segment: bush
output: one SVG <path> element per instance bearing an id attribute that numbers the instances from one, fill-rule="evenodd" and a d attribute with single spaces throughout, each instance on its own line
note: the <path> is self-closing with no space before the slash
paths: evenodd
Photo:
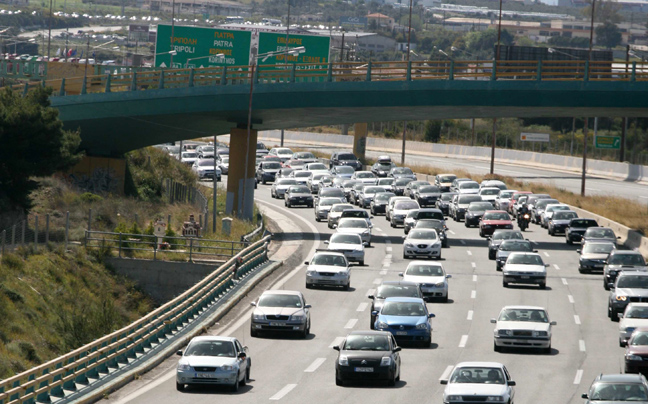
<path id="1" fill-rule="evenodd" d="M 103 199 L 101 196 L 94 194 L 90 192 L 85 192 L 79 196 L 79 198 L 82 202 L 89 203 L 93 203 L 102 201 Z"/>

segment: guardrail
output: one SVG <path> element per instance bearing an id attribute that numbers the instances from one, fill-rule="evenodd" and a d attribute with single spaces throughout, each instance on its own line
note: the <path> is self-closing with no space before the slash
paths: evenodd
<path id="1" fill-rule="evenodd" d="M 608 61 L 575 60 L 571 61 L 474 61 L 453 60 L 449 61 L 369 62 L 351 62 L 320 64 L 296 64 L 281 66 L 259 66 L 254 69 L 253 80 L 257 83 L 267 84 L 276 83 L 381 81 L 451 80 L 578 81 L 648 81 L 648 62 L 613 63 Z M 222 86 L 240 84 L 249 84 L 252 77 L 252 65 L 217 67 L 120 72 L 63 79 L 36 81 L 13 87 L 25 93 L 40 85 L 54 88 L 56 96 L 74 95 L 92 93 L 146 90 L 150 89 L 181 88 L 204 86 Z"/>
<path id="2" fill-rule="evenodd" d="M 75 350 L 65 355 L 5 380 L 0 381 L 0 404 L 27 404 L 37 402 L 52 402 L 78 390 L 77 384 L 84 387 L 99 382 L 125 364 L 147 355 L 153 355 L 156 347 L 191 325 L 196 316 L 214 304 L 221 301 L 237 279 L 268 260 L 267 253 L 270 237 L 268 236 L 241 251 L 203 280 L 181 295 L 133 323 L 123 328 Z"/>

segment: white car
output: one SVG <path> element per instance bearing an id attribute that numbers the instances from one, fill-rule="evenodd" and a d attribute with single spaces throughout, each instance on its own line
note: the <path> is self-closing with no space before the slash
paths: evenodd
<path id="1" fill-rule="evenodd" d="M 443 403 L 447 404 L 464 403 L 463 396 L 469 396 L 472 402 L 480 402 L 513 404 L 515 392 L 513 388 L 516 384 L 511 378 L 509 372 L 503 364 L 494 362 L 463 362 L 456 365 L 450 375 L 449 379 L 441 379 L 440 383 L 446 386 L 443 395 Z"/>
<path id="2" fill-rule="evenodd" d="M 291 178 L 295 180 L 300 185 L 307 185 L 308 180 L 312 175 L 313 174 L 309 171 L 296 170 L 290 173 L 289 178 Z"/>
<path id="3" fill-rule="evenodd" d="M 354 205 L 347 203 L 339 203 L 341 204 L 336 204 L 332 206 L 328 214 L 328 228 L 332 228 L 336 227 L 343 211 L 346 210 L 355 209 Z"/>
<path id="4" fill-rule="evenodd" d="M 220 169 L 223 174 L 228 174 L 229 168 L 229 156 L 219 156 L 217 159 L 217 165 Z"/>
<path id="5" fill-rule="evenodd" d="M 288 160 L 292 158 L 293 152 L 291 149 L 287 148 L 273 148 L 269 151 L 268 155 L 275 156 L 279 157 L 284 163 Z"/>
<path id="6" fill-rule="evenodd" d="M 359 235 L 351 234 L 335 233 L 331 235 L 330 239 L 323 242 L 328 245 L 328 249 L 343 253 L 349 262 L 357 262 L 362 266 L 364 265 L 365 255 L 365 244 Z"/>
<path id="7" fill-rule="evenodd" d="M 303 170 L 312 172 L 315 174 L 323 174 L 330 175 L 328 168 L 325 164 L 317 162 L 311 162 L 313 163 L 308 163 L 304 165 Z"/>
<path id="8" fill-rule="evenodd" d="M 441 263 L 431 263 L 424 261 L 411 261 L 404 272 L 398 275 L 403 277 L 403 281 L 415 283 L 420 285 L 424 299 L 440 298 L 442 302 L 447 302 L 449 294 L 449 286 L 447 280 L 452 277 L 448 273 L 447 275 Z"/>
<path id="9" fill-rule="evenodd" d="M 485 201 L 490 202 L 494 207 L 497 197 L 501 190 L 499 188 L 495 187 L 482 187 L 481 189 L 480 187 L 478 194 L 481 196 L 483 201 Z"/>
<path id="10" fill-rule="evenodd" d="M 365 219 L 361 218 L 340 218 L 338 224 L 336 228 L 337 233 L 352 234 L 356 234 L 361 236 L 363 242 L 368 246 L 371 246 L 371 230 L 372 226 Z"/>
<path id="11" fill-rule="evenodd" d="M 458 184 L 457 190 L 458 194 L 463 195 L 474 194 L 478 194 L 480 189 L 479 183 L 478 183 L 474 181 L 463 181 Z"/>
<path id="12" fill-rule="evenodd" d="M 501 190 L 496 199 L 495 200 L 495 208 L 498 210 L 503 210 L 508 212 L 510 204 L 511 198 L 518 190 Z"/>
<path id="13" fill-rule="evenodd" d="M 311 288 L 315 286 L 339 286 L 348 291 L 350 287 L 350 272 L 349 263 L 344 254 L 340 252 L 332 252 L 320 251 L 314 255 L 310 262 L 304 262 L 307 267 L 306 272 L 306 288 Z"/>
<path id="14" fill-rule="evenodd" d="M 501 190 L 506 190 L 508 189 L 505 183 L 499 180 L 484 180 L 480 185 L 481 188 L 486 187 L 496 187 L 500 189 Z"/>
<path id="15" fill-rule="evenodd" d="M 648 303 L 642 303 L 634 302 L 628 304 L 623 314 L 618 316 L 620 319 L 619 324 L 619 345 L 622 347 L 626 346 L 629 339 L 635 329 L 639 327 L 644 327 L 648 326 Z"/>
<path id="16" fill-rule="evenodd" d="M 308 186 L 312 193 L 317 193 L 319 190 L 321 185 L 321 181 L 323 177 L 328 176 L 329 174 L 313 171 L 313 175 L 312 176 L 308 178 L 306 186 L 307 185 Z"/>
<path id="17" fill-rule="evenodd" d="M 500 312 L 498 317 L 490 320 L 495 325 L 494 334 L 494 350 L 499 353 L 504 348 L 535 348 L 540 349 L 545 353 L 551 353 L 551 348 L 552 326 L 557 324 L 555 321 L 550 321 L 547 313 L 545 309 L 541 307 L 529 306 L 505 306 Z"/>
<path id="18" fill-rule="evenodd" d="M 538 284 L 541 289 L 546 289 L 546 278 L 547 274 L 546 267 L 549 265 L 544 263 L 541 257 L 538 253 L 520 252 L 514 252 L 509 255 L 503 267 L 503 286 L 508 287 L 509 283 L 532 284 Z"/>
<path id="19" fill-rule="evenodd" d="M 251 361 L 247 347 L 242 345 L 235 337 L 208 336 L 199 336 L 192 338 L 184 352 L 178 350 L 177 355 L 181 356 L 176 369 L 176 387 L 178 391 L 183 391 L 186 385 L 228 385 L 234 392 L 238 391 L 240 385 L 244 386 L 250 377 Z"/>
<path id="20" fill-rule="evenodd" d="M 198 160 L 198 155 L 196 152 L 192 151 L 183 151 L 180 156 L 180 160 L 181 162 L 190 166 L 193 165 L 196 160 Z"/>
<path id="21" fill-rule="evenodd" d="M 392 196 L 388 201 L 387 205 L 385 209 L 385 216 L 387 221 L 391 221 L 391 213 L 396 202 L 401 201 L 411 201 L 411 198 L 404 196 Z"/>
<path id="22" fill-rule="evenodd" d="M 390 226 L 395 227 L 405 224 L 405 219 L 408 213 L 412 210 L 416 210 L 420 209 L 419 203 L 413 200 L 409 199 L 410 200 L 399 201 L 395 202 L 395 203 L 390 211 Z"/>
<path id="23" fill-rule="evenodd" d="M 355 171 L 352 176 L 351 179 L 360 181 L 365 184 L 368 185 L 375 185 L 377 181 L 377 177 L 370 171 Z"/>
<path id="24" fill-rule="evenodd" d="M 191 167 L 192 171 L 196 173 L 199 179 L 202 180 L 208 178 L 214 180 L 214 176 L 216 177 L 216 181 L 221 181 L 221 170 L 217 167 L 215 168 L 213 158 L 207 158 L 205 159 L 200 159 L 195 161 Z"/>
<path id="25" fill-rule="evenodd" d="M 317 199 L 317 202 L 314 207 L 315 218 L 317 222 L 328 219 L 328 215 L 333 205 L 338 204 L 344 202 L 342 198 L 334 197 L 326 197 Z"/>
<path id="26" fill-rule="evenodd" d="M 287 190 L 290 186 L 297 185 L 297 181 L 293 178 L 277 178 L 273 183 L 270 190 L 272 198 L 278 198 L 283 199 Z"/>
<path id="27" fill-rule="evenodd" d="M 403 258 L 407 259 L 411 257 L 424 257 L 441 259 L 442 242 L 435 229 L 413 229 L 404 237 L 403 246 Z"/>
<path id="28" fill-rule="evenodd" d="M 545 209 L 540 215 L 540 223 L 541 227 L 546 228 L 548 227 L 548 221 L 552 218 L 554 213 L 558 211 L 568 211 L 572 208 L 568 205 L 559 203 L 557 204 L 548 204 Z"/>

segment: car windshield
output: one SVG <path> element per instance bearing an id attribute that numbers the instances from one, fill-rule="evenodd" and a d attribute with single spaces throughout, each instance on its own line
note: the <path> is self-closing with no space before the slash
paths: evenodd
<path id="1" fill-rule="evenodd" d="M 443 212 L 439 211 L 418 211 L 416 216 L 417 220 L 424 219 L 433 219 L 444 220 Z"/>
<path id="2" fill-rule="evenodd" d="M 230 341 L 197 341 L 190 344 L 184 354 L 184 356 L 198 356 L 221 357 L 226 357 L 233 358 L 237 355 L 235 353 L 234 344 Z"/>
<path id="3" fill-rule="evenodd" d="M 294 172 L 294 177 L 297 178 L 306 178 L 311 176 L 312 174 L 311 172 L 307 171 L 296 171 L 298 172 Z"/>
<path id="4" fill-rule="evenodd" d="M 265 294 L 260 297 L 256 307 L 275 307 L 298 308 L 302 308 L 302 303 L 300 297 L 296 295 L 278 294 Z"/>
<path id="5" fill-rule="evenodd" d="M 418 286 L 412 285 L 383 285 L 378 288 L 376 294 L 376 298 L 384 299 L 390 297 L 420 297 L 419 293 Z"/>
<path id="6" fill-rule="evenodd" d="M 271 162 L 267 163 L 263 163 L 262 166 L 263 169 L 279 169 L 281 168 L 281 164 L 277 162 Z"/>
<path id="7" fill-rule="evenodd" d="M 422 264 L 416 264 L 408 267 L 405 273 L 406 275 L 417 276 L 444 276 L 444 271 L 442 267 L 438 265 Z"/>
<path id="8" fill-rule="evenodd" d="M 477 195 L 463 195 L 458 198 L 457 203 L 462 205 L 469 204 L 473 202 L 481 201 L 482 200 L 481 196 Z"/>
<path id="9" fill-rule="evenodd" d="M 338 198 L 326 198 L 324 199 L 320 199 L 318 203 L 319 206 L 331 206 L 335 204 L 340 202 L 340 199 Z"/>
<path id="10" fill-rule="evenodd" d="M 390 163 L 380 163 L 380 162 L 375 164 L 375 168 L 379 170 L 389 170 L 392 166 L 392 164 Z"/>
<path id="11" fill-rule="evenodd" d="M 480 191 L 480 195 L 498 195 L 500 191 L 499 189 L 484 189 Z"/>
<path id="12" fill-rule="evenodd" d="M 483 220 L 510 220 L 510 218 L 508 214 L 504 212 L 489 212 L 484 215 Z"/>
<path id="13" fill-rule="evenodd" d="M 339 154 L 338 156 L 338 160 L 357 160 L 357 158 L 352 154 Z"/>
<path id="14" fill-rule="evenodd" d="M 436 231 L 432 230 L 422 229 L 415 229 L 411 231 L 410 231 L 407 237 L 409 239 L 437 240 L 437 235 Z"/>
<path id="15" fill-rule="evenodd" d="M 629 345 L 639 345 L 643 346 L 648 345 L 648 332 L 636 332 L 633 336 L 631 341 L 630 341 Z"/>
<path id="16" fill-rule="evenodd" d="M 403 210 L 418 209 L 419 207 L 418 203 L 414 201 L 403 201 L 401 202 L 397 202 L 394 207 L 395 210 Z"/>
<path id="17" fill-rule="evenodd" d="M 558 203 L 558 201 L 554 199 L 544 199 L 536 202 L 536 207 L 542 209 L 544 209 L 547 205 L 552 204 Z"/>
<path id="18" fill-rule="evenodd" d="M 183 152 L 182 155 L 183 158 L 197 158 L 197 154 L 193 152 Z"/>
<path id="19" fill-rule="evenodd" d="M 502 199 L 510 199 L 515 192 L 516 191 L 501 191 L 498 195 L 499 198 Z"/>
<path id="20" fill-rule="evenodd" d="M 407 186 L 406 185 L 413 181 L 409 178 L 400 178 L 396 180 L 395 180 L 393 184 L 393 185 L 401 187 Z"/>
<path id="21" fill-rule="evenodd" d="M 221 157 L 221 160 L 223 164 L 229 164 L 229 157 Z"/>
<path id="22" fill-rule="evenodd" d="M 505 241 L 500 245 L 499 249 L 502 251 L 512 251 L 527 252 L 531 252 L 532 248 L 530 243 L 525 241 L 524 242 L 520 241 Z"/>
<path id="23" fill-rule="evenodd" d="M 419 193 L 440 193 L 440 189 L 438 187 L 429 185 L 424 185 L 426 186 L 420 186 L 419 191 Z"/>
<path id="24" fill-rule="evenodd" d="M 469 205 L 468 210 L 473 212 L 478 211 L 483 211 L 494 208 L 492 204 L 488 202 L 478 202 L 476 203 L 474 202 Z"/>
<path id="25" fill-rule="evenodd" d="M 415 218 L 419 211 L 417 210 L 419 209 L 412 209 L 414 210 L 410 210 L 407 215 L 407 218 Z"/>
<path id="26" fill-rule="evenodd" d="M 389 337 L 385 335 L 374 335 L 376 334 L 360 335 L 349 335 L 344 343 L 343 350 L 356 350 L 379 351 L 390 351 Z"/>
<path id="27" fill-rule="evenodd" d="M 214 162 L 213 159 L 203 159 L 198 162 L 198 165 L 201 166 L 206 167 L 204 166 L 209 166 L 213 167 L 214 166 Z"/>
<path id="28" fill-rule="evenodd" d="M 495 232 L 492 238 L 492 240 L 504 240 L 513 239 L 521 240 L 525 239 L 521 232 L 517 231 L 509 231 L 507 232 Z"/>
<path id="29" fill-rule="evenodd" d="M 645 266 L 645 262 L 643 256 L 639 254 L 626 254 L 620 253 L 622 254 L 613 254 L 609 257 L 608 262 L 609 265 L 624 265 L 641 266 Z"/>
<path id="30" fill-rule="evenodd" d="M 331 212 L 341 212 L 345 210 L 353 209 L 356 208 L 352 205 L 348 204 L 343 204 L 339 205 L 334 205 L 331 210 Z"/>
<path id="31" fill-rule="evenodd" d="M 293 155 L 293 158 L 300 159 L 315 159 L 315 157 L 312 153 L 308 152 L 298 152 Z"/>
<path id="32" fill-rule="evenodd" d="M 375 200 L 377 202 L 385 202 L 387 201 L 392 197 L 396 195 L 393 193 L 378 193 L 377 195 L 376 193 Z"/>
<path id="33" fill-rule="evenodd" d="M 583 247 L 582 252 L 592 254 L 608 254 L 616 248 L 612 243 L 586 243 Z"/>
<path id="34" fill-rule="evenodd" d="M 479 184 L 475 182 L 463 182 L 459 184 L 459 188 L 462 189 L 477 189 L 479 188 Z"/>
<path id="35" fill-rule="evenodd" d="M 546 208 L 546 212 L 552 212 L 565 211 L 570 210 L 570 207 L 566 205 L 559 205 L 557 206 L 550 206 Z"/>
<path id="36" fill-rule="evenodd" d="M 553 216 L 554 220 L 569 220 L 577 217 L 577 214 L 574 212 L 555 212 Z"/>
<path id="37" fill-rule="evenodd" d="M 616 288 L 621 288 L 648 289 L 648 277 L 644 276 L 636 275 L 630 275 L 622 273 L 622 276 L 618 277 Z"/>
<path id="38" fill-rule="evenodd" d="M 451 201 L 452 199 L 456 194 L 457 193 L 445 193 L 441 195 L 441 200 L 444 201 Z"/>
<path id="39" fill-rule="evenodd" d="M 348 166 L 336 166 L 335 169 L 336 172 L 340 174 L 351 174 L 355 172 L 355 171 L 352 167 Z"/>
<path id="40" fill-rule="evenodd" d="M 363 243 L 359 235 L 351 234 L 335 233 L 332 234 L 329 243 L 351 244 L 358 245 Z"/>
<path id="41" fill-rule="evenodd" d="M 437 230 L 437 232 L 444 230 L 444 225 L 442 221 L 438 220 L 419 220 L 416 225 L 415 229 L 433 229 Z"/>
<path id="42" fill-rule="evenodd" d="M 593 220 L 589 219 L 580 219 L 576 220 L 572 220 L 570 223 L 570 227 L 581 228 L 595 227 L 598 226 L 597 222 Z"/>
<path id="43" fill-rule="evenodd" d="M 624 318 L 648 319 L 648 307 L 644 306 L 630 306 L 626 311 L 624 314 Z"/>
<path id="44" fill-rule="evenodd" d="M 320 197 L 329 196 L 333 196 L 340 197 L 344 196 L 344 191 L 336 188 L 337 189 L 326 189 L 321 191 L 320 193 Z"/>
<path id="45" fill-rule="evenodd" d="M 378 181 L 378 185 L 388 186 L 394 183 L 394 179 L 392 178 L 380 178 Z"/>
<path id="46" fill-rule="evenodd" d="M 374 174 L 369 172 L 364 172 L 366 173 L 358 173 L 356 177 L 357 178 L 375 178 Z"/>
<path id="47" fill-rule="evenodd" d="M 413 174 L 412 170 L 409 168 L 405 167 L 402 167 L 398 168 L 394 168 L 392 172 L 394 174 L 405 175 L 409 175 Z"/>
<path id="48" fill-rule="evenodd" d="M 335 266 L 346 267 L 347 263 L 344 257 L 340 255 L 324 254 L 316 254 L 313 258 L 310 265 L 314 265 Z"/>
<path id="49" fill-rule="evenodd" d="M 383 307 L 380 313 L 381 315 L 396 316 L 415 316 L 417 317 L 426 316 L 426 309 L 422 303 L 414 302 L 386 302 Z"/>
<path id="50" fill-rule="evenodd" d="M 289 154 L 293 154 L 292 150 L 287 148 L 283 148 L 281 149 L 277 149 L 277 154 L 281 154 L 284 155 Z"/>
<path id="51" fill-rule="evenodd" d="M 366 187 L 363 189 L 363 193 L 368 194 L 375 194 L 380 192 L 384 192 L 384 188 L 380 187 Z"/>
<path id="52" fill-rule="evenodd" d="M 296 180 L 292 179 L 282 178 L 284 179 L 280 179 L 274 184 L 279 185 L 294 185 L 297 183 Z"/>
<path id="53" fill-rule="evenodd" d="M 201 149 L 202 152 L 212 152 L 214 151 L 214 147 L 212 146 L 203 146 Z"/>
<path id="54" fill-rule="evenodd" d="M 259 142 L 258 144 L 257 142 L 257 148 L 258 150 L 265 149 L 266 149 L 265 145 L 264 144 Z"/>
<path id="55" fill-rule="evenodd" d="M 362 219 L 353 219 L 349 220 L 341 220 L 339 225 L 338 226 L 339 229 L 350 228 L 368 228 L 368 224 L 366 220 Z"/>
<path id="56" fill-rule="evenodd" d="M 547 323 L 549 322 L 547 314 L 544 310 L 536 309 L 521 309 L 507 309 L 502 311 L 499 316 L 498 321 L 513 321 L 528 322 Z"/>
<path id="57" fill-rule="evenodd" d="M 456 176 L 452 176 L 454 175 L 450 176 L 440 176 L 439 179 L 440 182 L 446 183 L 454 181 L 456 178 Z"/>
<path id="58" fill-rule="evenodd" d="M 595 229 L 590 228 L 586 232 L 585 236 L 587 237 L 594 238 L 616 238 L 615 233 L 610 229 Z"/>
<path id="59" fill-rule="evenodd" d="M 289 192 L 292 193 L 306 193 L 310 194 L 310 190 L 307 187 L 303 186 L 294 186 L 290 188 L 289 187 Z"/>
<path id="60" fill-rule="evenodd" d="M 354 180 L 350 180 L 352 181 L 348 181 L 343 184 L 343 188 L 346 189 L 350 189 L 352 188 L 357 184 L 361 182 Z"/>
<path id="61" fill-rule="evenodd" d="M 539 255 L 531 254 L 512 254 L 507 260 L 507 264 L 531 265 L 544 265 L 543 261 Z"/>
<path id="62" fill-rule="evenodd" d="M 468 383 L 491 384 L 505 384 L 505 378 L 502 370 L 498 368 L 478 367 L 464 367 L 455 369 L 451 376 L 450 383 Z"/>
<path id="63" fill-rule="evenodd" d="M 592 401 L 608 401 L 612 402 L 635 401 L 648 401 L 648 395 L 644 386 L 638 383 L 611 383 L 599 382 L 593 386 L 589 395 L 589 399 Z"/>
<path id="64" fill-rule="evenodd" d="M 309 170 L 327 170 L 327 168 L 324 164 L 318 163 L 314 163 L 316 164 L 309 164 L 308 167 Z"/>
<path id="65" fill-rule="evenodd" d="M 362 183 L 359 183 L 357 184 L 352 188 L 357 191 L 362 191 L 366 186 L 366 185 Z"/>
<path id="66" fill-rule="evenodd" d="M 321 180 L 322 178 L 323 177 L 327 175 L 325 174 L 317 174 L 312 177 L 312 180 L 316 181 L 317 180 Z"/>
<path id="67" fill-rule="evenodd" d="M 344 213 L 341 217 L 348 218 L 368 218 L 369 216 L 368 212 L 361 210 L 355 210 L 353 211 Z"/>

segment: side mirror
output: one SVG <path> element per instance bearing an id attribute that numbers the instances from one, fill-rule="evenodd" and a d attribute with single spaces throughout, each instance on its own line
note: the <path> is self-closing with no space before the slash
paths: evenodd
<path id="1" fill-rule="evenodd" d="M 588 395 L 587 393 L 583 393 L 581 396 L 581 398 L 586 399 L 588 399 Z"/>
<path id="2" fill-rule="evenodd" d="M 327 240 L 323 242 L 325 243 L 323 244 L 329 244 L 329 241 Z"/>
<path id="3" fill-rule="evenodd" d="M 402 236 L 403 241 L 405 239 L 406 239 L 407 236 Z"/>
<path id="4" fill-rule="evenodd" d="M 446 278 L 452 278 L 452 275 L 450 274 L 446 274 Z"/>
<path id="5" fill-rule="evenodd" d="M 492 241 L 492 237 L 491 236 L 487 236 L 486 239 L 490 241 L 491 239 Z"/>
<path id="6" fill-rule="evenodd" d="M 620 319 L 624 317 L 623 313 L 619 313 L 618 315 L 617 313 L 617 317 Z"/>
<path id="7" fill-rule="evenodd" d="M 608 287 L 611 289 L 614 289 L 615 288 L 614 283 L 608 283 Z"/>
<path id="8" fill-rule="evenodd" d="M 177 357 L 178 356 L 182 356 L 183 355 L 183 351 L 179 350 L 176 352 Z"/>
<path id="9" fill-rule="evenodd" d="M 401 347 L 398 346 L 394 348 L 393 351 L 394 352 L 399 352 L 401 351 Z"/>
<path id="10" fill-rule="evenodd" d="M 256 302 L 251 302 L 250 305 L 256 307 L 257 306 Z"/>
<path id="11" fill-rule="evenodd" d="M 495 318 L 491 318 L 490 321 L 490 323 L 496 324 L 497 320 Z"/>
<path id="12" fill-rule="evenodd" d="M 508 383 L 507 381 L 508 385 L 512 387 L 512 386 L 516 386 L 516 382 L 514 381 L 508 381 Z"/>
<path id="13" fill-rule="evenodd" d="M 551 320 L 550 325 L 554 326 L 558 324 L 557 323 L 556 321 L 552 321 Z"/>
<path id="14" fill-rule="evenodd" d="M 340 351 L 340 346 L 336 345 L 337 346 L 333 346 L 333 349 L 337 351 Z"/>
<path id="15" fill-rule="evenodd" d="M 576 252 L 580 254 L 582 253 L 582 249 L 577 249 Z"/>
<path id="16" fill-rule="evenodd" d="M 303 307 L 306 309 L 308 309 L 312 308 L 312 305 L 308 304 L 307 304 Z"/>
<path id="17" fill-rule="evenodd" d="M 540 251 L 536 250 L 533 250 L 534 253 L 538 253 Z"/>
<path id="18" fill-rule="evenodd" d="M 435 314 L 431 313 L 427 316 L 430 318 L 435 318 Z"/>
<path id="19" fill-rule="evenodd" d="M 374 295 L 368 295 L 367 297 L 370 299 L 374 299 L 375 298 Z"/>
<path id="20" fill-rule="evenodd" d="M 378 315 L 378 311 L 375 311 L 375 310 L 371 312 L 371 315 L 376 316 Z"/>
<path id="21" fill-rule="evenodd" d="M 398 276 L 403 277 L 404 275 L 404 273 L 400 272 L 398 275 Z"/>
<path id="22" fill-rule="evenodd" d="M 337 224 L 333 224 L 332 227 L 334 229 L 338 228 L 337 227 Z"/>
<path id="23" fill-rule="evenodd" d="M 445 385 L 449 384 L 448 383 L 448 380 L 446 379 L 442 379 L 441 381 L 440 379 L 440 384 Z"/>
<path id="24" fill-rule="evenodd" d="M 621 239 L 621 237 L 619 236 L 617 236 L 617 239 Z"/>
<path id="25" fill-rule="evenodd" d="M 308 267 L 309 263 L 307 260 L 305 263 L 304 261 L 304 265 L 307 265 Z"/>

